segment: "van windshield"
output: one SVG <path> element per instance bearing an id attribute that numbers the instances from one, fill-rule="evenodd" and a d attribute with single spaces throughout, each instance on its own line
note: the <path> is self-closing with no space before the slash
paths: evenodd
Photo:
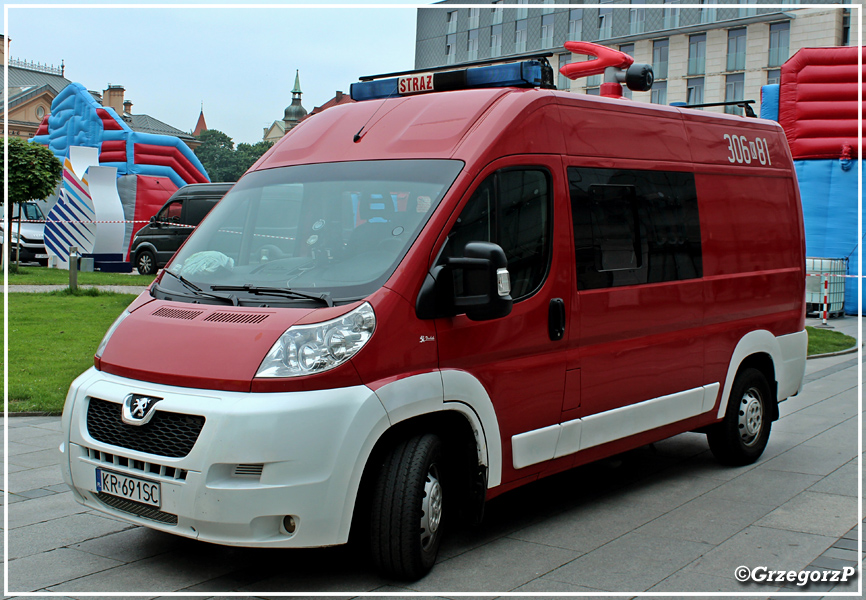
<path id="1" fill-rule="evenodd" d="M 379 288 L 393 272 L 464 165 L 457 160 L 392 160 L 333 163 L 284 167 L 249 173 L 219 202 L 166 267 L 172 277 L 163 277 L 153 293 L 158 297 L 210 303 L 223 300 L 242 305 L 281 305 L 311 302 L 310 296 L 331 302 L 352 301 L 363 298 Z"/>

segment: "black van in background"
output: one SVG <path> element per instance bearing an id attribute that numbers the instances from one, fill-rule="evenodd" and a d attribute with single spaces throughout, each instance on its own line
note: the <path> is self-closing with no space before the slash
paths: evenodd
<path id="1" fill-rule="evenodd" d="M 147 225 L 138 231 L 133 240 L 131 254 L 134 265 L 140 274 L 153 274 L 167 263 L 194 229 L 235 183 L 188 184 L 177 190 Z"/>

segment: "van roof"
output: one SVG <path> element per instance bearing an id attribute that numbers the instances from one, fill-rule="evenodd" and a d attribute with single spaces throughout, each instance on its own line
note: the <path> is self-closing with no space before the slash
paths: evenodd
<path id="1" fill-rule="evenodd" d="M 616 138 L 615 132 L 636 117 L 656 117 L 641 120 L 647 124 L 644 156 L 632 157 L 663 160 L 652 146 L 662 149 L 670 145 L 664 138 L 668 133 L 680 138 L 685 136 L 684 121 L 700 127 L 702 123 L 728 124 L 730 128 L 778 130 L 778 124 L 770 121 L 668 106 L 542 89 L 495 88 L 442 92 L 352 103 L 335 107 L 305 120 L 283 137 L 251 170 L 258 170 L 290 165 L 363 160 L 407 159 L 442 159 L 479 160 L 495 146 L 497 155 L 544 153 L 549 154 L 574 154 L 575 140 L 565 139 L 562 124 L 554 121 L 558 118 L 568 119 L 572 132 L 593 131 L 598 136 Z M 567 116 L 551 118 L 551 111 L 538 110 L 552 104 L 576 109 L 561 112 Z M 629 143 L 622 143 L 622 153 L 632 151 Z"/>

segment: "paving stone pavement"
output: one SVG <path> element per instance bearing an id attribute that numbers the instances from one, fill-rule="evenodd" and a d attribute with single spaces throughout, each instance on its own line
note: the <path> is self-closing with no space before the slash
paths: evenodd
<path id="1" fill-rule="evenodd" d="M 93 593 L 119 594 L 145 591 L 151 599 L 170 592 L 202 594 L 206 598 L 231 591 L 263 599 L 281 592 L 309 593 L 329 592 L 348 599 L 360 592 L 404 594 L 423 592 L 445 597 L 458 592 L 496 597 L 501 592 L 604 595 L 608 593 L 757 593 L 762 599 L 793 592 L 816 598 L 830 592 L 856 595 L 861 582 L 859 573 L 846 583 L 819 582 L 800 587 L 793 582 L 740 584 L 735 577 L 737 567 L 818 571 L 863 565 L 857 539 L 859 464 L 862 448 L 858 448 L 858 354 L 808 360 L 805 391 L 783 404 L 764 456 L 754 465 L 736 468 L 719 467 L 708 451 L 705 436 L 691 432 L 556 476 L 506 494 L 488 503 L 486 519 L 480 528 L 452 531 L 443 543 L 438 564 L 428 576 L 414 583 L 386 581 L 367 566 L 364 553 L 351 546 L 308 550 L 265 550 L 216 546 L 133 526 L 78 505 L 62 482 L 58 466 L 61 435 L 58 417 L 19 417 L 3 419 L 7 469 L 8 555 L 9 593 L 44 592 L 79 599 Z M 856 335 L 856 318 L 830 321 L 833 327 Z"/>

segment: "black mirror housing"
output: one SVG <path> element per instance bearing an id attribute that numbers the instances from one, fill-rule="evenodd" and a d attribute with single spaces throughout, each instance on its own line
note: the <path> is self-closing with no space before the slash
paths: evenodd
<path id="1" fill-rule="evenodd" d="M 510 279 L 507 268 L 507 259 L 501 247 L 490 242 L 471 242 L 466 245 L 463 257 L 450 257 L 430 271 L 416 300 L 416 313 L 419 318 L 427 319 L 453 316 L 463 313 L 471 320 L 481 321 L 504 317 L 511 312 L 513 303 L 510 293 Z"/>

